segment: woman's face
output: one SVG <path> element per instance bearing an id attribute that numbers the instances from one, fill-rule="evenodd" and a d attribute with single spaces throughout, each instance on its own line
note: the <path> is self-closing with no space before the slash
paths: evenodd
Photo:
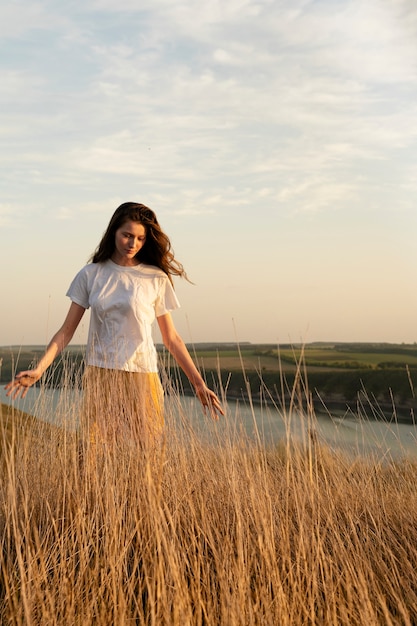
<path id="1" fill-rule="evenodd" d="M 115 232 L 115 250 L 111 258 L 116 264 L 124 266 L 133 266 L 138 264 L 138 261 L 134 258 L 144 245 L 146 240 L 146 230 L 142 223 L 129 220 L 123 223 L 121 227 Z"/>

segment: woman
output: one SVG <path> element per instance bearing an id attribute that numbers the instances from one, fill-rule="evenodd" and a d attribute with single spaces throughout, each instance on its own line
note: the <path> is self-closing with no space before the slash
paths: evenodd
<path id="1" fill-rule="evenodd" d="M 126 436 L 147 444 L 159 438 L 163 430 L 163 394 L 157 366 L 157 353 L 153 342 L 151 329 L 153 321 L 157 319 L 164 344 L 187 376 L 204 408 L 208 407 L 213 418 L 224 413 L 221 404 L 215 393 L 209 389 L 195 366 L 183 341 L 175 329 L 170 312 L 179 306 L 172 284 L 172 276 L 187 277 L 183 267 L 174 257 L 169 239 L 162 230 L 153 211 L 142 204 L 127 202 L 118 207 L 111 219 L 100 243 L 89 262 L 74 278 L 67 293 L 72 302 L 64 323 L 54 336 L 35 368 L 18 373 L 13 381 L 7 384 L 8 395 L 25 397 L 27 391 L 40 377 L 71 340 L 86 310 L 91 307 L 84 382 L 86 425 L 91 440 L 115 441 Z"/>

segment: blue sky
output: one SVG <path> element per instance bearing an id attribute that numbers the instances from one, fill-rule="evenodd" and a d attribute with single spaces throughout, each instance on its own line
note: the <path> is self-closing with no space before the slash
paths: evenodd
<path id="1" fill-rule="evenodd" d="M 205 0 L 83 0 L 55 1 L 4 0 L 0 7 L 1 148 L 0 259 L 2 266 L 2 317 L 0 345 L 45 343 L 60 325 L 69 304 L 64 295 L 70 281 L 95 248 L 116 206 L 127 200 L 141 201 L 154 209 L 195 285 L 177 281 L 175 286 L 183 307 L 173 316 L 185 341 L 243 341 L 285 343 L 293 340 L 417 342 L 416 238 L 417 228 L 417 7 L 412 0 Z M 75 340 L 85 340 L 87 320 Z"/>

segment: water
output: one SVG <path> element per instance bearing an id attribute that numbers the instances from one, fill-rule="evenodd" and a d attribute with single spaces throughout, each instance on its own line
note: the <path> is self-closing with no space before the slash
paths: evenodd
<path id="1" fill-rule="evenodd" d="M 417 425 L 402 423 L 359 419 L 350 413 L 334 415 L 317 415 L 317 419 L 312 421 L 296 413 L 285 419 L 275 407 L 258 406 L 252 407 L 242 402 L 228 401 L 226 408 L 226 416 L 215 423 L 205 415 L 198 401 L 191 397 L 173 398 L 167 397 L 165 401 L 167 424 L 176 428 L 192 428 L 198 435 L 206 440 L 228 441 L 243 433 L 258 441 L 267 444 L 275 443 L 290 438 L 295 441 L 306 442 L 313 436 L 326 443 L 333 449 L 342 449 L 358 455 L 372 454 L 381 459 L 399 458 L 406 457 L 417 459 Z M 65 391 L 31 388 L 25 398 L 14 402 L 15 407 L 38 417 L 74 430 L 77 426 L 78 416 L 81 393 L 77 391 Z M 6 395 L 5 389 L 0 387 L 0 402 L 8 404 L 13 402 Z"/>

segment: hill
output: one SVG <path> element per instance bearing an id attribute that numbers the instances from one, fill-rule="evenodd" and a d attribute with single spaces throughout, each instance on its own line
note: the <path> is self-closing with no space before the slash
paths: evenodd
<path id="1" fill-rule="evenodd" d="M 375 418 L 379 410 L 387 417 L 394 413 L 403 418 L 413 419 L 416 411 L 417 359 L 417 344 L 361 343 L 324 342 L 299 345 L 252 344 L 248 342 L 237 345 L 237 343 L 201 343 L 188 346 L 190 353 L 210 384 L 224 391 L 229 398 L 247 398 L 250 392 L 253 401 L 278 402 L 289 400 L 296 382 L 309 389 L 316 407 L 355 407 L 360 402 L 373 403 L 376 407 Z M 29 368 L 43 352 L 43 346 L 23 346 L 19 347 L 0 347 L 0 381 L 4 383 L 11 379 L 15 371 Z M 68 347 L 48 374 L 48 384 L 58 386 L 63 374 L 75 377 L 83 366 L 84 346 L 75 346 Z M 158 345 L 161 367 L 169 373 L 173 385 L 186 393 L 191 393 L 189 383 L 163 347 Z"/>

